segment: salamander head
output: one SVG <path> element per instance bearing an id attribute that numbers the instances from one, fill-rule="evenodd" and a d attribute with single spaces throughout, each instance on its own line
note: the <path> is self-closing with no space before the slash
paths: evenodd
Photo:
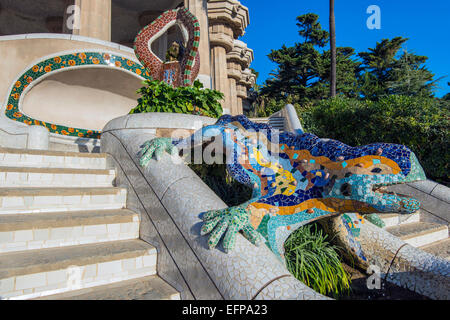
<path id="1" fill-rule="evenodd" d="M 385 187 L 392 185 L 424 180 L 427 178 L 414 153 L 404 146 L 398 145 L 389 145 L 393 148 L 395 148 L 397 156 L 395 157 L 390 156 L 386 157 L 381 155 L 367 156 L 347 161 L 351 164 L 337 174 L 333 171 L 334 175 L 330 180 L 328 184 L 324 188 L 324 198 L 335 198 L 349 200 L 354 200 L 362 203 L 366 206 L 368 211 L 377 212 L 397 212 L 412 213 L 419 209 L 420 203 L 416 200 L 412 198 L 387 191 Z M 360 162 L 363 158 L 364 162 Z"/>

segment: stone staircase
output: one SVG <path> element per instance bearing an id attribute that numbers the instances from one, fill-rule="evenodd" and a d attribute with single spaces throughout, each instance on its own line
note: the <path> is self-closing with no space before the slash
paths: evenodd
<path id="1" fill-rule="evenodd" d="M 115 170 L 107 168 L 106 155 L 68 152 L 9 149 L 0 148 L 0 299 L 180 299 L 179 293 L 157 276 L 156 268 L 157 255 L 156 248 L 139 239 L 139 215 L 126 209 L 127 189 L 114 187 Z"/>
<path id="2" fill-rule="evenodd" d="M 413 246 L 421 249 L 427 252 L 445 259 L 450 260 L 450 245 L 449 230 L 447 225 L 422 221 L 420 215 L 421 215 L 420 210 L 410 215 L 402 214 L 380 214 L 379 216 L 385 223 L 385 230 L 409 244 Z"/>
<path id="3" fill-rule="evenodd" d="M 281 132 L 285 131 L 285 120 L 283 117 L 271 116 L 272 117 L 264 118 L 252 118 L 248 119 L 256 123 L 264 123 L 268 124 L 272 126 L 272 128 L 277 129 Z"/>

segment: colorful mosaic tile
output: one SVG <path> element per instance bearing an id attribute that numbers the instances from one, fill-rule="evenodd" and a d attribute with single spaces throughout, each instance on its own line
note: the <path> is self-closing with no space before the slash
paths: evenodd
<path id="1" fill-rule="evenodd" d="M 136 37 L 134 43 L 135 54 L 140 61 L 150 72 L 152 78 L 163 81 L 164 77 L 163 68 L 164 64 L 150 49 L 149 42 L 153 41 L 156 35 L 165 27 L 169 24 L 176 22 L 181 23 L 186 29 L 188 33 L 188 39 L 186 49 L 187 54 L 185 54 L 180 62 L 180 68 L 179 79 L 174 83 L 181 85 L 188 86 L 192 84 L 198 75 L 200 64 L 200 59 L 198 51 L 200 36 L 200 30 L 199 23 L 196 17 L 185 8 L 166 11 L 150 24 L 143 28 Z"/>
<path id="2" fill-rule="evenodd" d="M 35 64 L 18 78 L 10 92 L 5 111 L 6 116 L 11 119 L 29 125 L 38 125 L 46 127 L 52 133 L 78 137 L 99 139 L 101 132 L 84 128 L 75 128 L 57 124 L 53 124 L 32 118 L 20 111 L 19 105 L 25 90 L 43 77 L 62 70 L 89 66 L 93 67 L 100 66 L 105 66 L 122 69 L 131 72 L 144 79 L 150 79 L 148 71 L 141 65 L 123 56 L 106 52 L 87 52 L 83 51 L 53 56 Z"/>
<path id="3" fill-rule="evenodd" d="M 262 237 L 273 252 L 281 257 L 284 251 L 283 244 L 287 237 L 300 226 L 315 220 L 327 217 L 341 215 L 343 232 L 347 238 L 348 246 L 359 259 L 366 261 L 358 239 L 360 226 L 365 221 L 359 213 L 367 214 L 393 212 L 410 213 L 415 212 L 419 207 L 419 202 L 414 199 L 384 192 L 380 186 L 427 179 L 413 152 L 404 145 L 377 143 L 359 147 L 351 147 L 335 140 L 323 140 L 312 134 L 306 133 L 298 134 L 273 130 L 269 125 L 253 123 L 243 115 L 237 116 L 224 115 L 213 125 L 205 127 L 191 137 L 178 141 L 157 138 L 147 143 L 141 159 L 141 166 L 147 166 L 154 152 L 160 157 L 162 151 L 167 150 L 173 152 L 173 146 L 186 148 L 194 137 L 202 136 L 203 138 L 221 136 L 223 144 L 230 156 L 227 160 L 227 169 L 234 179 L 253 188 L 253 198 L 240 206 L 207 212 L 203 216 L 204 224 L 202 228 L 202 234 L 211 233 L 209 244 L 212 248 L 217 245 L 222 236 L 225 250 L 233 250 L 235 233 L 242 231 L 245 237 L 253 243 L 259 243 L 258 239 Z"/>

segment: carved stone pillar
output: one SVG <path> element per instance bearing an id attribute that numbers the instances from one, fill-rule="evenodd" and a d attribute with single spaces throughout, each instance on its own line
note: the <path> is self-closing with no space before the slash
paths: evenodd
<path id="1" fill-rule="evenodd" d="M 220 91 L 224 94 L 224 100 L 222 104 L 224 109 L 224 113 L 230 113 L 235 114 L 237 111 L 235 95 L 234 83 L 229 80 L 227 67 L 227 54 L 233 50 L 234 40 L 243 35 L 249 21 L 248 14 L 248 9 L 240 4 L 238 0 L 208 0 L 209 33 L 212 58 L 211 62 L 213 83 L 213 88 Z"/>
<path id="2" fill-rule="evenodd" d="M 253 59 L 253 55 L 248 55 L 249 52 L 253 53 L 253 51 L 248 49 L 246 44 L 243 42 L 238 40 L 234 40 L 234 46 L 232 51 L 228 53 L 227 57 L 228 75 L 230 86 L 230 107 L 232 115 L 243 114 L 242 101 L 239 101 L 237 84 L 241 80 L 242 76 L 242 72 L 249 66 Z"/>
<path id="3" fill-rule="evenodd" d="M 200 27 L 200 37 L 199 48 L 198 52 L 200 55 L 200 67 L 199 74 L 197 78 L 202 82 L 205 88 L 212 88 L 211 77 L 211 59 L 210 55 L 209 30 L 208 18 L 207 9 L 207 0 L 184 0 L 185 7 L 189 9 L 191 13 L 195 15 L 199 21 Z"/>
<path id="4" fill-rule="evenodd" d="M 241 68 L 239 64 L 233 61 L 229 61 L 227 64 L 227 69 L 229 86 L 230 98 L 230 114 L 233 115 L 241 114 L 242 113 L 240 109 L 238 108 L 237 87 L 237 82 L 240 78 Z"/>
<path id="5" fill-rule="evenodd" d="M 239 81 L 237 87 L 238 101 L 238 105 L 243 111 L 243 106 L 244 102 L 248 97 L 248 89 L 252 87 L 255 83 L 256 79 L 256 76 L 252 73 L 250 69 L 246 68 L 241 74 L 241 77 Z"/>
<path id="6" fill-rule="evenodd" d="M 111 41 L 111 0 L 75 0 L 75 5 L 80 6 L 80 29 L 74 29 L 73 34 L 95 38 L 107 41 Z"/>

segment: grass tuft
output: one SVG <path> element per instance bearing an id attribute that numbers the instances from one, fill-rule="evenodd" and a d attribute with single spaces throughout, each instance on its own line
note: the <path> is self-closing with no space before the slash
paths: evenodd
<path id="1" fill-rule="evenodd" d="M 285 257 L 288 270 L 299 280 L 319 293 L 336 298 L 350 293 L 350 286 L 351 280 L 350 276 L 343 267 L 338 253 L 340 249 L 328 241 L 328 237 L 317 224 L 309 224 L 298 229 L 285 241 Z"/>

